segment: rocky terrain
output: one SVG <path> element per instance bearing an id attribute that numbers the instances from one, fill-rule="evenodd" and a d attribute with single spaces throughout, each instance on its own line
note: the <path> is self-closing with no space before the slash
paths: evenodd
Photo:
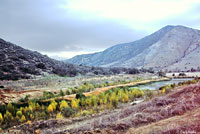
<path id="1" fill-rule="evenodd" d="M 191 85 L 183 86 L 173 90 L 172 92 L 165 96 L 157 97 L 149 101 L 143 102 L 139 104 L 135 105 L 130 105 L 124 106 L 111 112 L 104 112 L 99 114 L 86 117 L 67 119 L 56 120 L 38 121 L 28 124 L 24 124 L 10 129 L 6 132 L 12 133 L 29 134 L 29 133 L 52 134 L 90 134 L 102 133 L 103 134 L 141 134 L 151 134 L 155 133 L 159 134 L 180 133 L 189 133 L 191 132 L 196 134 L 200 132 L 200 115 L 199 111 L 200 107 L 200 83 Z"/>
<path id="2" fill-rule="evenodd" d="M 1 39 L 0 40 L 0 80 L 14 80 L 31 78 L 38 75 L 52 74 L 56 74 L 62 76 L 75 76 L 79 74 L 84 75 L 88 74 L 91 75 L 95 75 L 104 74 L 102 75 L 110 74 L 114 74 L 119 73 L 124 71 L 125 70 L 119 69 L 109 69 L 96 67 L 91 67 L 75 65 L 68 63 L 66 63 L 52 59 L 45 55 L 40 54 L 39 52 L 33 51 L 28 50 L 14 44 L 5 41 Z M 131 69 L 127 70 L 126 68 L 125 71 L 126 73 L 137 73 L 137 70 Z"/>
<path id="3" fill-rule="evenodd" d="M 122 44 L 116 45 L 112 47 L 105 50 L 106 51 L 96 53 L 76 56 L 71 59 L 67 60 L 67 62 L 91 66 L 114 67 L 112 66 L 119 67 L 125 67 L 148 68 L 152 68 L 156 70 L 186 71 L 193 69 L 199 70 L 200 68 L 199 63 L 200 65 L 199 57 L 200 59 L 200 31 L 182 26 L 167 26 L 154 33 L 139 40 L 133 42 Z"/>

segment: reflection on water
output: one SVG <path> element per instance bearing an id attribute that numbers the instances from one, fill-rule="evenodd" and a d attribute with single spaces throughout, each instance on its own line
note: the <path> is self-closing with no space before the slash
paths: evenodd
<path id="1" fill-rule="evenodd" d="M 177 83 L 185 81 L 192 80 L 192 78 L 175 78 L 177 79 L 172 79 L 169 81 L 165 81 L 155 82 L 147 84 L 142 85 L 134 86 L 132 88 L 147 89 L 154 90 L 158 89 L 162 86 L 169 84 L 173 84 L 173 83 L 177 84 Z"/>

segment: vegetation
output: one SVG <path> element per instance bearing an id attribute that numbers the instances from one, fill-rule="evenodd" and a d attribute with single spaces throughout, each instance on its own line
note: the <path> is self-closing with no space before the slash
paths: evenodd
<path id="1" fill-rule="evenodd" d="M 61 100 L 56 101 L 54 100 L 50 102 L 42 102 L 39 100 L 29 100 L 27 95 L 24 100 L 28 101 L 28 104 L 18 105 L 9 103 L 5 106 L 0 106 L 0 120 L 1 128 L 5 129 L 6 128 L 26 122 L 31 122 L 37 120 L 42 120 L 52 118 L 61 119 L 65 117 L 66 118 L 77 116 L 86 116 L 92 114 L 97 113 L 103 110 L 117 108 L 120 104 L 134 101 L 137 98 L 145 97 L 149 99 L 153 98 L 155 95 L 153 91 L 148 90 L 142 91 L 144 90 L 135 89 L 128 87 L 124 87 L 120 88 L 113 88 L 102 93 L 98 95 L 94 95 L 86 97 L 81 93 L 77 94 L 75 99 L 71 101 Z M 195 83 L 199 81 L 199 78 L 194 80 L 188 81 L 177 84 L 166 85 L 162 87 L 157 91 L 161 94 L 165 94 L 169 92 L 174 88 L 178 86 L 186 85 Z M 42 99 L 43 98 L 48 98 L 56 96 L 55 94 L 48 92 L 44 92 Z M 85 83 L 80 88 L 87 90 L 96 86 Z M 63 96 L 64 92 L 60 91 L 60 96 Z"/>
<path id="2" fill-rule="evenodd" d="M 78 99 L 74 99 L 71 101 L 66 101 L 64 100 L 60 101 L 56 101 L 54 100 L 49 103 L 43 104 L 39 102 L 33 100 L 29 100 L 27 106 L 22 106 L 18 107 L 13 104 L 10 103 L 6 105 L 4 110 L 0 111 L 0 121 L 2 128 L 6 128 L 23 123 L 28 121 L 28 122 L 36 120 L 52 118 L 57 118 L 70 117 L 83 115 L 84 116 L 98 112 L 105 109 L 110 109 L 115 108 L 117 107 L 119 103 L 126 103 L 140 97 L 144 96 L 144 92 L 138 89 L 129 90 L 131 89 L 127 87 L 123 88 L 115 88 L 107 91 L 98 95 L 97 96 L 93 95 L 89 97 L 80 97 L 81 95 L 80 93 Z M 45 95 L 49 95 L 51 94 L 45 92 Z"/>

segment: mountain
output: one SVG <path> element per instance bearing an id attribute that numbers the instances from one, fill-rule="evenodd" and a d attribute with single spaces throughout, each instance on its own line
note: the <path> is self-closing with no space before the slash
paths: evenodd
<path id="1" fill-rule="evenodd" d="M 110 70 L 101 68 L 98 68 L 83 66 L 74 65 L 69 63 L 66 63 L 52 59 L 45 55 L 43 55 L 35 51 L 32 51 L 28 50 L 16 45 L 3 40 L 4 39 L 0 39 L 0 80 L 14 80 L 32 78 L 33 76 L 42 75 L 46 73 L 52 74 L 56 74 L 62 76 L 75 76 L 79 74 L 83 74 L 84 75 L 88 73 L 99 74 L 111 74 Z"/>
<path id="2" fill-rule="evenodd" d="M 124 67 L 145 68 L 154 68 L 154 70 L 166 70 L 177 71 L 181 70 L 183 71 L 200 68 L 200 60 L 198 60 L 200 57 L 200 31 L 190 28 L 178 25 L 179 26 L 174 26 L 168 25 L 154 33 L 139 40 L 132 42 L 123 44 L 119 44 L 109 48 L 101 52 L 91 54 L 79 55 L 67 60 L 67 62 L 75 64 L 80 64 L 89 66 L 112 67 Z"/>

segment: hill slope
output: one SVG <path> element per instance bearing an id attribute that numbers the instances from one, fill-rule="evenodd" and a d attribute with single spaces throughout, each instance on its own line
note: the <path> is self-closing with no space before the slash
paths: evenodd
<path id="1" fill-rule="evenodd" d="M 78 74 L 85 74 L 89 72 L 93 73 L 95 71 L 101 74 L 102 73 L 110 73 L 109 70 L 104 69 L 100 68 L 95 68 L 83 66 L 74 65 L 72 64 L 66 63 L 52 59 L 35 51 L 31 51 L 18 46 L 0 39 L 0 80 L 17 80 L 23 78 L 30 78 L 33 76 L 37 75 L 41 75 L 45 73 L 57 74 L 63 76 L 74 76 Z"/>
<path id="2" fill-rule="evenodd" d="M 198 69 L 200 62 L 199 60 L 200 56 L 199 49 L 200 51 L 200 31 L 182 26 L 167 26 L 154 33 L 139 40 L 129 43 L 116 45 L 110 48 L 109 48 L 102 52 L 91 54 L 82 55 L 76 56 L 71 59 L 67 60 L 67 62 L 92 66 L 114 67 L 129 67 L 146 68 L 150 68 L 152 67 L 157 70 L 163 69 L 162 70 L 168 69 L 169 70 L 189 70 L 192 68 Z"/>

